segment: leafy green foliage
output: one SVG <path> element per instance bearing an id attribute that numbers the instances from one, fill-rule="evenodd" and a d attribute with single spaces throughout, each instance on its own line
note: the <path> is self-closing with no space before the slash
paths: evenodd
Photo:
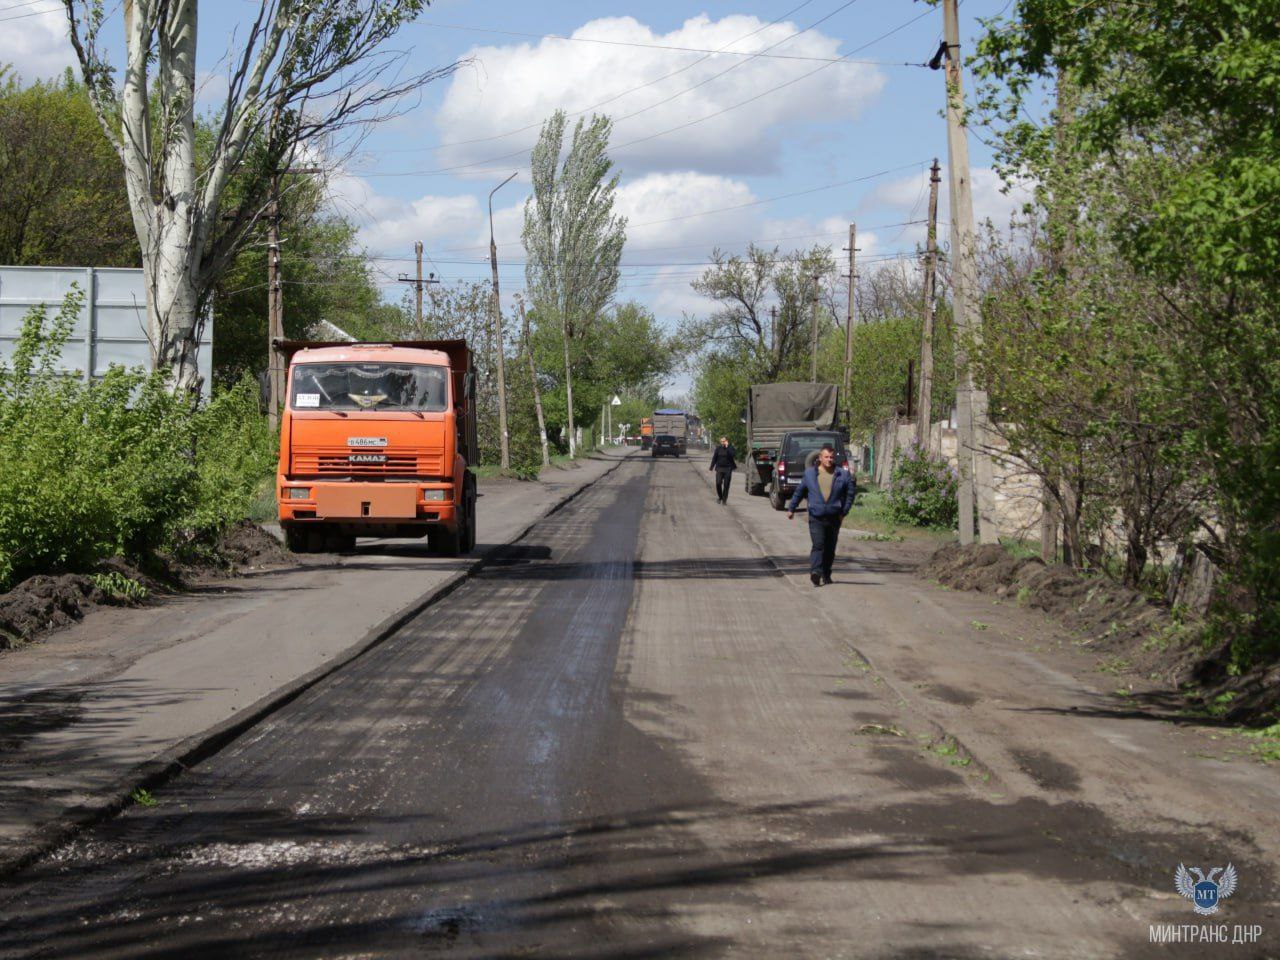
<path id="1" fill-rule="evenodd" d="M 1148 333 L 1151 352 L 1142 372 L 1150 376 L 1156 407 L 1176 429 L 1168 446 L 1210 498 L 1199 527 L 1225 574 L 1232 597 L 1217 612 L 1238 664 L 1280 656 L 1280 412 L 1280 276 L 1274 268 L 1280 256 L 1280 118 L 1274 107 L 1280 82 L 1280 23 L 1273 3 L 1256 0 L 1158 0 L 1085 5 L 1066 0 L 1018 0 L 1010 18 L 992 22 L 979 48 L 978 71 L 991 81 L 984 104 L 999 133 L 1003 164 L 1043 183 L 1041 200 L 1056 221 L 1049 240 L 1060 247 L 1083 227 L 1087 236 L 1080 274 L 1120 261 L 1147 284 L 1149 300 L 1166 306 Z M 1058 85 L 1055 124 L 1041 126 L 1026 120 L 1025 103 L 1046 79 Z M 1133 368 L 1116 368 L 1111 379 L 1126 382 Z M 1106 241 L 1095 247 L 1087 239 L 1089 230 Z"/>
<path id="2" fill-rule="evenodd" d="M 893 520 L 918 526 L 954 529 L 958 521 L 957 477 L 955 470 L 946 463 L 932 457 L 927 450 L 913 443 L 902 450 L 894 466 L 885 503 L 885 512 Z"/>
<path id="3" fill-rule="evenodd" d="M 140 255 L 125 192 L 123 172 L 91 108 L 84 85 L 77 83 L 68 72 L 60 81 L 38 81 L 24 87 L 20 78 L 0 75 L 0 263 L 26 265 L 138 266 Z"/>
<path id="4" fill-rule="evenodd" d="M 103 573 L 91 574 L 90 579 L 99 590 L 111 599 L 139 602 L 148 598 L 150 591 L 141 583 L 115 570 Z"/>
<path id="5" fill-rule="evenodd" d="M 89 568 L 100 559 L 118 554 L 135 557 L 210 535 L 243 513 L 271 463 L 269 435 L 256 406 L 256 388 L 248 384 L 218 397 L 206 407 L 194 407 L 190 398 L 170 392 L 167 377 L 114 367 L 93 384 L 59 372 L 55 365 L 83 304 L 84 293 L 74 288 L 51 321 L 45 308 L 35 308 L 26 316 L 11 362 L 0 369 L 0 587 L 35 572 Z"/>

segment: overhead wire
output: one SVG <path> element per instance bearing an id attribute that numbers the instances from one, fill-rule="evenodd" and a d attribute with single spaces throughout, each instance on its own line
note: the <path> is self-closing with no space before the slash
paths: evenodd
<path id="1" fill-rule="evenodd" d="M 773 86 L 753 96 L 703 116 L 655 133 L 618 144 L 612 144 L 611 149 L 615 151 L 659 138 L 689 128 L 750 104 L 811 77 L 837 63 L 851 61 L 853 55 L 872 46 L 932 13 L 932 7 L 862 45 L 839 58 L 821 63 L 818 67 L 790 80 Z M 472 162 L 434 169 L 384 172 L 353 170 L 354 174 L 364 177 L 387 178 L 405 176 L 439 176 L 453 174 L 524 155 L 533 148 L 530 147 Z"/>

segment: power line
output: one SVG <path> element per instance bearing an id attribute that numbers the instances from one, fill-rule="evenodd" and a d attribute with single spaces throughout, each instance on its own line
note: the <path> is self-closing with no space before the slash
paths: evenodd
<path id="1" fill-rule="evenodd" d="M 555 34 L 541 34 L 427 21 L 422 21 L 425 25 L 447 29 L 533 39 L 599 44 L 687 53 L 712 54 L 723 54 L 741 56 L 763 56 L 774 59 L 816 62 L 831 64 L 841 63 L 892 66 L 923 67 L 922 63 L 901 61 L 859 60 L 849 57 L 824 57 L 778 54 L 755 54 L 745 51 L 734 51 L 649 43 L 581 37 L 574 37 Z"/>
<path id="2" fill-rule="evenodd" d="M 760 33 L 777 24 L 815 1 L 805 0 L 797 5 L 775 19 L 731 41 L 720 49 L 710 52 L 686 65 L 649 81 L 636 85 L 586 107 L 567 112 L 566 117 L 581 116 L 614 102 L 624 97 L 688 71 L 709 59 L 717 53 L 730 52 L 729 48 Z M 434 146 L 378 151 L 382 153 L 394 153 L 436 151 L 452 147 L 499 140 L 542 127 L 541 120 L 507 132 L 492 135 L 442 143 Z"/>
<path id="3" fill-rule="evenodd" d="M 852 55 L 868 48 L 907 27 L 933 12 L 931 8 L 866 43 L 840 58 L 822 62 L 820 66 L 786 82 L 774 86 L 758 94 L 704 116 L 662 131 L 619 144 L 610 145 L 612 150 L 618 150 L 656 139 L 691 127 L 755 102 L 771 94 L 809 78 L 837 63 L 852 62 Z M 532 146 L 478 161 L 430 170 L 397 171 L 393 172 L 353 171 L 360 176 L 384 178 L 406 176 L 429 176 L 446 175 L 525 155 Z"/>

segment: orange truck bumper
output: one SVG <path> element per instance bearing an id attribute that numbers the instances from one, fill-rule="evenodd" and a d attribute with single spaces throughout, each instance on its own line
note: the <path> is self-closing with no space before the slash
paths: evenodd
<path id="1" fill-rule="evenodd" d="M 375 525 L 388 523 L 441 525 L 451 528 L 456 527 L 456 507 L 453 501 L 453 487 L 445 484 L 381 483 L 345 483 L 317 481 L 287 481 L 280 479 L 278 483 L 279 520 L 283 523 L 323 522 L 357 526 L 363 523 Z M 435 491 L 441 491 L 447 499 L 427 499 Z M 306 496 L 292 495 L 290 491 L 306 488 Z"/>

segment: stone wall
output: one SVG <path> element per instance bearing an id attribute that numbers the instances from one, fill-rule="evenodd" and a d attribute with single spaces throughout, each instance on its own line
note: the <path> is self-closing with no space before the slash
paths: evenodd
<path id="1" fill-rule="evenodd" d="M 997 451 L 993 458 L 993 480 L 996 522 L 1001 536 L 1019 539 L 1038 539 L 1041 514 L 1041 486 L 1039 478 L 1023 470 L 1012 460 L 999 456 L 998 451 L 1007 447 L 1003 438 L 994 437 L 989 445 Z M 915 442 L 915 422 L 904 418 L 884 420 L 875 432 L 871 476 L 874 483 L 884 489 L 888 486 L 894 465 L 902 449 Z M 930 448 L 935 454 L 944 457 L 951 466 L 957 466 L 958 432 L 949 422 L 939 421 L 932 424 Z"/>

